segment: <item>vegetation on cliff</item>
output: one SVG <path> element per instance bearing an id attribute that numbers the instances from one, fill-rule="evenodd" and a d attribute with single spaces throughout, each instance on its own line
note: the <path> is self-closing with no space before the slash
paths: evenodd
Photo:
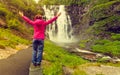
<path id="1" fill-rule="evenodd" d="M 91 1 L 87 0 L 50 0 L 52 1 L 44 0 L 40 0 L 39 3 L 39 5 L 62 5 L 60 4 L 65 5 L 85 5 L 89 2 Z"/>
<path id="2" fill-rule="evenodd" d="M 120 54 L 120 49 L 119 51 L 120 42 L 119 44 L 120 40 L 119 41 L 120 37 L 120 13 L 119 15 L 120 9 L 120 1 L 118 0 L 105 0 L 103 1 L 99 0 L 95 0 L 97 1 L 91 1 L 89 4 L 88 3 L 89 7 L 87 11 L 84 15 L 81 22 L 85 22 L 86 20 L 86 23 L 81 23 L 84 25 L 88 25 L 86 29 L 85 28 L 85 33 L 91 35 L 85 40 L 81 40 L 80 45 L 82 48 L 88 46 L 89 46 L 89 49 L 96 52 L 101 52 L 105 54 L 107 54 L 111 56 L 119 56 Z M 86 41 L 87 42 L 82 42 L 82 41 Z M 87 18 L 84 17 L 89 17 Z M 90 44 L 87 43 L 92 43 Z"/>
<path id="3" fill-rule="evenodd" d="M 23 44 L 29 44 L 30 42 L 31 41 L 27 41 L 32 37 L 30 36 L 31 32 L 30 30 L 32 29 L 28 26 L 26 26 L 22 19 L 19 17 L 18 12 L 19 11 L 24 11 L 25 14 L 31 18 L 33 17 L 29 15 L 31 14 L 35 14 L 34 9 L 36 8 L 35 6 L 35 2 L 33 0 L 29 1 L 25 0 L 0 0 L 0 48 L 10 47 L 14 48 L 16 46 L 14 45 Z"/>

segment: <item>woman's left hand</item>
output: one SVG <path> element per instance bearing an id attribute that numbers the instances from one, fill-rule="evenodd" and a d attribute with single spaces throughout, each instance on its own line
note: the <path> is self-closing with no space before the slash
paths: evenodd
<path id="1" fill-rule="evenodd" d="M 61 12 L 56 15 L 58 18 L 61 14 Z"/>

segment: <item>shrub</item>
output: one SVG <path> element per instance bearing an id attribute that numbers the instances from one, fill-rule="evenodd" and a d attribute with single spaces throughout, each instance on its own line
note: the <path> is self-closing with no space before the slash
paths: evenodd
<path id="1" fill-rule="evenodd" d="M 9 28 L 12 29 L 19 30 L 19 27 L 21 24 L 18 20 L 13 18 L 13 19 L 8 20 L 8 24 L 7 22 Z"/>
<path id="2" fill-rule="evenodd" d="M 2 17 L 7 16 L 7 14 L 10 12 L 5 8 L 0 7 L 0 16 L 4 16 Z"/>
<path id="3" fill-rule="evenodd" d="M 8 46 L 9 47 L 15 48 L 15 45 L 22 44 L 29 44 L 30 42 L 29 41 L 19 37 L 20 36 L 17 36 L 11 33 L 11 31 L 7 29 L 2 29 L 1 27 L 0 32 L 0 37 L 1 35 L 3 39 L 0 40 L 0 45 L 4 46 L 4 47 Z"/>

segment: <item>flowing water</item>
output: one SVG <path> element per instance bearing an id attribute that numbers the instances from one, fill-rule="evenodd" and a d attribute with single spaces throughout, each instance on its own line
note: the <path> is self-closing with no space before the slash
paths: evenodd
<path id="1" fill-rule="evenodd" d="M 75 39 L 75 37 L 72 32 L 73 32 L 72 25 L 70 17 L 66 11 L 66 9 L 64 5 L 60 5 L 58 6 L 48 6 L 50 7 L 44 6 L 43 8 L 45 12 L 46 19 L 48 20 L 52 18 L 56 13 L 57 15 L 57 12 L 61 12 L 61 14 L 57 20 L 56 22 L 52 23 L 52 25 L 49 25 L 47 28 L 47 29 L 46 33 L 50 40 L 57 43 L 70 43 L 78 41 Z"/>

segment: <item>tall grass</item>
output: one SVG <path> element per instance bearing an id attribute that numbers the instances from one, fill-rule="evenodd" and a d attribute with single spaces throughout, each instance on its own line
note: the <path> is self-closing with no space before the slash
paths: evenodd
<path id="1" fill-rule="evenodd" d="M 84 60 L 78 56 L 74 55 L 76 54 L 71 54 L 62 48 L 55 45 L 49 41 L 45 41 L 44 55 L 43 58 L 45 60 L 50 63 L 48 64 L 44 64 L 43 67 L 43 71 L 44 75 L 62 75 L 62 68 L 63 66 L 71 68 L 74 68 L 74 70 L 76 66 L 77 68 L 77 66 L 85 63 L 88 62 Z"/>
<path id="2" fill-rule="evenodd" d="M 15 45 L 22 44 L 29 44 L 30 42 L 29 41 L 19 37 L 20 36 L 17 36 L 11 33 L 11 31 L 7 29 L 4 29 L 0 28 L 0 45 L 4 47 L 8 46 L 9 47 L 15 48 Z"/>

